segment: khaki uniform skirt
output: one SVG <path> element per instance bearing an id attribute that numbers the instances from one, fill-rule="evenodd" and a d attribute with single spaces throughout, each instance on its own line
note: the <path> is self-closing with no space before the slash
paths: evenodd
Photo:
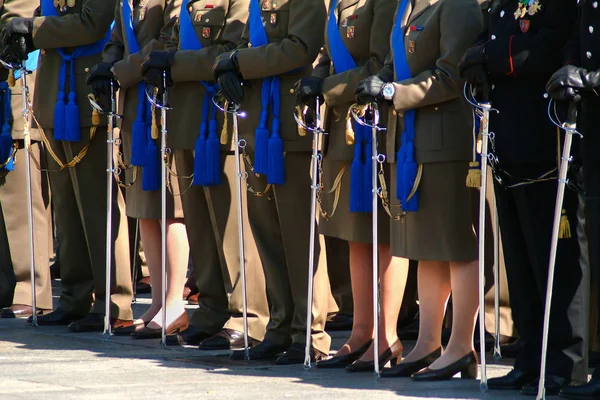
<path id="1" fill-rule="evenodd" d="M 134 179 L 134 175 L 136 175 L 135 181 L 130 187 L 126 189 L 126 213 L 128 217 L 139 219 L 161 219 L 161 190 L 151 191 L 142 191 L 142 181 L 143 167 L 131 167 L 125 173 L 125 183 L 131 183 Z M 169 176 L 170 186 L 166 197 L 167 201 L 166 208 L 167 218 L 171 219 L 176 218 L 183 218 L 183 210 L 181 202 L 179 185 L 178 180 L 175 176 Z M 121 136 L 123 145 L 123 152 L 126 164 L 129 165 L 131 157 L 132 146 L 131 139 L 131 132 L 121 132 Z M 171 169 L 176 172 L 174 163 L 171 163 Z M 156 145 L 160 146 L 158 140 Z M 160 164 L 160 154 L 158 163 Z M 136 173 L 133 169 L 137 169 Z"/>
<path id="2" fill-rule="evenodd" d="M 334 214 L 327 219 L 320 217 L 319 222 L 319 232 L 326 236 L 334 237 L 352 242 L 367 243 L 372 243 L 372 213 L 364 213 L 350 212 L 350 169 L 351 161 L 338 161 L 329 159 L 325 157 L 323 161 L 323 179 L 324 187 L 322 197 L 322 206 L 325 212 L 331 214 L 334 209 L 335 191 L 330 193 L 341 170 L 346 166 L 339 187 L 339 200 Z M 390 230 L 390 219 L 380 204 L 378 218 L 378 234 L 379 244 L 389 244 Z"/>
<path id="3" fill-rule="evenodd" d="M 416 260 L 439 261 L 470 261 L 478 259 L 478 239 L 476 233 L 477 222 L 478 190 L 466 187 L 465 183 L 469 167 L 467 161 L 423 164 L 422 178 L 419 187 L 419 211 L 407 213 L 400 221 L 391 221 L 391 255 Z M 400 215 L 401 211 L 396 194 L 396 165 L 392 164 L 391 169 L 392 187 L 390 193 L 393 215 Z"/>

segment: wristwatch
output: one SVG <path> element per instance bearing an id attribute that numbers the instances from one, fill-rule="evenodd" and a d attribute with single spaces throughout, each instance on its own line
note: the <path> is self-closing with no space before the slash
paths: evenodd
<path id="1" fill-rule="evenodd" d="M 385 83 L 382 88 L 381 93 L 385 100 L 391 101 L 393 98 L 396 90 L 394 84 L 392 83 Z"/>

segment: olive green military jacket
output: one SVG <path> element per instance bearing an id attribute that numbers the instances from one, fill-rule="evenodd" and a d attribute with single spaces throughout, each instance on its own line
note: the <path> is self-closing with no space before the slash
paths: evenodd
<path id="1" fill-rule="evenodd" d="M 37 72 L 36 83 L 36 94 L 33 100 L 33 106 L 35 114 L 43 129 L 52 129 L 54 121 L 54 111 L 59 88 L 59 74 L 62 61 L 56 49 L 63 48 L 67 53 L 79 46 L 91 44 L 105 37 L 113 20 L 116 0 L 76 0 L 74 7 L 68 7 L 65 12 L 58 11 L 59 16 L 37 17 L 34 21 L 33 39 L 35 46 L 41 50 L 40 61 Z M 88 69 L 101 61 L 103 55 L 99 54 L 79 58 L 75 60 L 75 81 L 77 98 L 80 114 L 80 124 L 82 128 L 91 127 L 92 123 L 91 116 L 92 112 L 87 96 L 91 92 L 91 88 L 86 85 L 86 77 Z M 67 72 L 67 83 L 71 73 Z M 101 124 L 106 124 L 104 117 Z"/>
<path id="2" fill-rule="evenodd" d="M 0 31 L 12 18 L 19 17 L 33 17 L 37 9 L 38 5 L 35 1 L 27 0 L 0 0 Z M 23 131 L 24 121 L 22 115 L 22 102 L 21 91 L 22 87 L 19 81 L 15 86 L 11 88 L 12 128 L 12 135 L 13 139 L 23 139 Z M 30 96 L 30 100 L 33 99 L 34 91 L 35 72 L 27 77 L 27 85 L 29 89 Z M 5 80 L 8 78 L 9 71 L 0 66 L 0 79 Z M 36 129 L 31 129 L 30 134 L 32 140 L 40 140 L 39 134 Z"/>
<path id="3" fill-rule="evenodd" d="M 327 148 L 327 157 L 336 160 L 351 160 L 353 156 L 353 146 L 347 145 L 345 140 L 346 118 L 349 108 L 355 101 L 355 88 L 361 80 L 377 73 L 382 67 L 390 49 L 390 35 L 394 20 L 394 11 L 397 6 L 398 0 L 340 0 L 337 5 L 336 12 L 340 34 L 348 51 L 356 63 L 357 67 L 341 73 L 336 73 L 331 58 L 328 39 L 326 31 L 325 45 L 319 56 L 318 64 L 312 74 L 324 78 L 323 87 L 323 93 L 327 109 L 326 130 L 329 134 L 329 144 Z M 381 115 L 381 120 L 386 121 L 386 115 Z"/>
<path id="4" fill-rule="evenodd" d="M 175 26 L 169 48 L 177 51 L 174 57 L 174 63 L 171 68 L 171 73 L 175 86 L 171 89 L 170 100 L 173 110 L 169 113 L 168 124 L 169 135 L 168 140 L 169 147 L 181 149 L 194 149 L 202 118 L 202 104 L 205 99 L 206 89 L 199 81 L 214 82 L 212 69 L 215 58 L 220 54 L 234 49 L 240 40 L 248 16 L 249 0 L 191 0 L 188 4 L 187 9 L 196 33 L 202 46 L 202 50 L 180 50 L 179 23 Z M 219 136 L 221 134 L 223 115 L 219 110 L 217 116 Z M 231 135 L 227 135 L 227 144 L 222 146 L 222 150 L 230 150 Z"/>
<path id="5" fill-rule="evenodd" d="M 293 90 L 294 83 L 301 78 L 312 74 L 312 66 L 323 44 L 327 11 L 324 0 L 261 0 L 261 12 L 269 44 L 257 47 L 249 47 L 249 28 L 245 27 L 238 53 L 239 68 L 244 79 L 250 81 L 245 90 L 245 98 L 242 107 L 248 114 L 247 118 L 240 120 L 240 136 L 247 140 L 250 149 L 254 148 L 255 131 L 258 126 L 262 108 L 261 89 L 263 77 L 280 76 L 281 105 L 280 110 L 281 132 L 285 151 L 309 151 L 312 146 L 312 135 L 299 136 L 293 114 L 295 107 L 295 97 Z"/>
<path id="6" fill-rule="evenodd" d="M 144 0 L 138 1 L 124 0 L 129 2 L 132 9 L 133 27 L 139 47 L 139 52 L 132 53 L 127 40 L 125 23 L 122 13 L 122 2 L 120 1 L 115 10 L 115 24 L 111 34 L 111 38 L 103 50 L 102 61 L 113 64 L 115 74 L 120 86 L 118 112 L 123 115 L 122 128 L 123 133 L 131 133 L 133 124 L 137 116 L 138 97 L 137 84 L 143 80 L 141 73 L 141 65 L 145 57 L 153 50 L 164 50 L 171 37 L 173 27 L 176 23 L 182 0 Z"/>
<path id="7" fill-rule="evenodd" d="M 483 28 L 483 20 L 480 6 L 477 0 L 416 0 L 414 10 L 409 7 L 403 16 L 402 27 L 404 34 L 404 49 L 413 78 L 393 83 L 396 90 L 392 103 L 395 110 L 389 117 L 387 140 L 387 160 L 395 163 L 395 153 L 400 144 L 403 127 L 401 116 L 405 110 L 416 109 L 415 138 L 416 161 L 420 163 L 471 160 L 473 147 L 472 136 L 472 110 L 463 97 L 464 82 L 459 77 L 458 65 L 463 54 L 479 36 Z M 386 61 L 386 68 L 392 67 L 393 59 L 391 54 Z"/>

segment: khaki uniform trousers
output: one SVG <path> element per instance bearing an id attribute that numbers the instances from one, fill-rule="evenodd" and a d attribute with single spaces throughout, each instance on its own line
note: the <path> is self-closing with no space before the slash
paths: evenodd
<path id="1" fill-rule="evenodd" d="M 201 332 L 215 334 L 223 328 L 235 330 L 240 332 L 244 331 L 242 308 L 243 296 L 240 268 L 238 238 L 235 157 L 231 154 L 221 152 L 222 180 L 221 185 L 208 188 L 190 185 L 194 162 L 194 151 L 178 149 L 174 151 L 179 178 L 184 215 L 190 248 L 199 294 L 199 307 L 192 316 L 191 324 Z M 247 213 L 244 213 L 244 221 L 248 322 L 248 336 L 258 340 L 263 340 L 269 317 L 269 310 L 265 286 L 265 281 L 257 248 L 249 226 Z M 242 201 L 246 202 L 246 192 L 244 187 Z"/>
<path id="2" fill-rule="evenodd" d="M 25 150 L 19 150 L 16 155 L 15 170 L 7 174 L 5 186 L 0 187 L 0 261 L 0 268 L 7 270 L 1 275 L 9 276 L 14 273 L 14 279 L 5 280 L 0 287 L 0 298 L 6 298 L 13 301 L 10 304 L 32 305 L 32 291 L 30 271 L 30 257 L 27 200 L 26 159 Z M 51 231 L 47 177 L 31 162 L 31 182 L 33 206 L 34 228 L 34 247 L 35 255 L 37 308 L 52 309 L 52 296 L 49 263 L 49 255 Z M 36 143 L 30 148 L 36 159 L 40 159 L 40 143 Z"/>
<path id="3" fill-rule="evenodd" d="M 307 152 L 288 152 L 285 158 L 286 181 L 284 185 L 273 186 L 266 196 L 261 197 L 250 195 L 248 199 L 248 216 L 261 258 L 266 280 L 268 297 L 271 303 L 271 315 L 265 339 L 282 344 L 289 344 L 290 340 L 295 343 L 305 343 L 308 284 L 308 260 L 310 220 L 310 205 L 311 183 L 310 172 L 311 154 Z M 312 335 L 313 347 L 328 355 L 331 339 L 324 329 L 328 310 L 330 294 L 325 252 L 320 250 L 320 239 L 316 237 L 315 273 L 314 278 Z M 256 191 L 264 191 L 267 178 L 249 173 L 248 183 Z"/>
<path id="4" fill-rule="evenodd" d="M 76 167 L 49 173 L 52 199 L 54 205 L 61 271 L 61 294 L 58 307 L 68 313 L 83 316 L 88 314 L 93 303 L 92 313 L 105 314 L 105 273 L 107 193 L 106 189 L 107 163 L 106 127 L 98 127 L 96 136 L 82 160 Z M 111 312 L 111 317 L 130 321 L 133 317 L 131 308 L 132 290 L 127 219 L 125 215 L 125 206 L 122 194 L 115 182 L 113 192 L 112 238 L 113 242 Z M 45 130 L 53 150 L 62 162 L 72 160 L 86 144 L 90 134 L 89 128 L 81 128 L 81 142 L 74 143 L 53 140 L 53 130 Z M 59 166 L 47 151 L 46 158 L 50 171 L 58 170 Z M 95 302 L 91 294 L 95 294 Z"/>

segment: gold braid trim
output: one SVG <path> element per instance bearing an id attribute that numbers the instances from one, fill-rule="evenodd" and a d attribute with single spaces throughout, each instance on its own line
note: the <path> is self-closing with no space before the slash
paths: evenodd
<path id="1" fill-rule="evenodd" d="M 332 211 L 329 213 L 325 211 L 322 200 L 322 196 L 324 187 L 322 178 L 323 174 L 322 166 L 319 167 L 319 189 L 317 192 L 317 199 L 319 206 L 321 216 L 326 220 L 329 220 L 335 213 L 338 207 L 340 197 L 341 193 L 342 185 L 343 178 L 349 166 L 349 163 L 345 162 L 342 167 L 338 173 L 331 188 L 327 193 L 334 193 L 334 199 Z"/>
<path id="2" fill-rule="evenodd" d="M 391 210 L 391 204 L 387 187 L 383 165 L 383 163 L 380 163 L 380 168 L 378 174 L 381 187 L 380 195 L 379 196 L 382 202 L 382 205 L 387 214 L 394 220 L 398 221 L 402 220 L 406 216 L 407 212 L 403 212 L 402 214 L 398 215 L 393 214 Z M 412 189 L 407 199 L 408 200 L 412 199 L 417 191 L 419 187 L 422 178 L 423 168 L 423 164 L 419 164 L 416 178 Z"/>
<path id="3" fill-rule="evenodd" d="M 11 160 L 13 158 L 15 165 L 17 160 L 16 158 L 16 154 L 18 149 L 18 144 L 15 142 L 13 142 L 11 154 L 9 156 L 1 165 L 0 163 L 0 169 L 4 168 L 7 164 L 8 165 Z"/>
<path id="4" fill-rule="evenodd" d="M 174 158 L 174 155 L 170 151 L 165 154 L 165 163 L 168 173 L 166 177 L 167 187 L 170 193 L 174 196 L 180 196 L 186 193 L 190 189 L 193 184 L 193 180 L 194 174 L 188 175 L 178 175 L 172 167 Z M 189 184 L 184 190 L 179 193 L 174 193 L 172 185 L 172 177 L 190 180 Z"/>

